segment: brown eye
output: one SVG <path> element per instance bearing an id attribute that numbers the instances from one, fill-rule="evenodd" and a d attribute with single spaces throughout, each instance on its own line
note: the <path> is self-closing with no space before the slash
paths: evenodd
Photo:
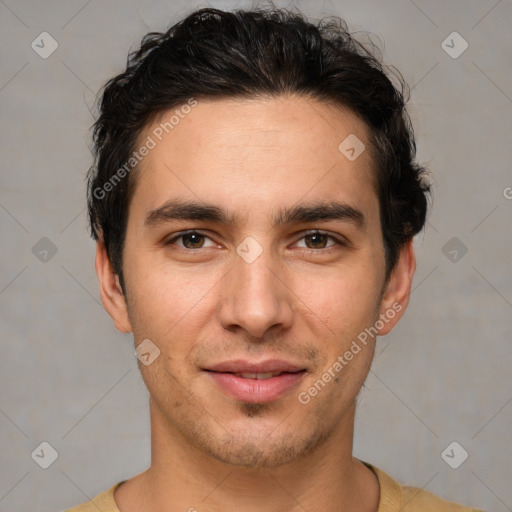
<path id="1" fill-rule="evenodd" d="M 306 246 L 309 248 L 325 248 L 328 241 L 330 237 L 324 234 L 320 233 L 315 233 L 313 234 L 307 235 L 303 238 L 306 240 Z M 308 245 L 308 241 L 310 241 L 311 245 L 312 246 Z"/>
<path id="2" fill-rule="evenodd" d="M 198 249 L 206 247 L 210 247 L 214 245 L 212 242 L 209 246 L 205 245 L 205 240 L 211 240 L 206 235 L 193 231 L 189 232 L 182 233 L 174 237 L 167 242 L 167 245 L 176 245 L 183 248 L 188 249 Z M 181 239 L 181 243 L 176 243 L 176 242 Z"/>
<path id="3" fill-rule="evenodd" d="M 300 247 L 313 250 L 317 249 L 319 250 L 332 248 L 336 246 L 344 246 L 345 244 L 340 240 L 333 236 L 326 233 L 316 231 L 305 234 L 300 240 L 299 243 L 304 241 L 304 245 L 299 245 Z M 329 244 L 330 239 L 333 243 Z"/>

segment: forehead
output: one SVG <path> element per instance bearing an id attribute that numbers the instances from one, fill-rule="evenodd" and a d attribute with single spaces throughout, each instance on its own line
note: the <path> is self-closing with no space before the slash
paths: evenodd
<path id="1" fill-rule="evenodd" d="M 357 116 L 347 109 L 304 97 L 291 96 L 259 99 L 196 100 L 195 106 L 188 108 L 177 107 L 163 112 L 140 132 L 139 145 L 151 139 L 153 147 L 139 164 L 134 200 L 142 201 L 147 209 L 152 209 L 169 200 L 172 195 L 211 203 L 224 204 L 232 210 L 250 210 L 254 213 L 269 211 L 269 206 L 277 204 L 294 204 L 300 201 L 337 200 L 355 203 L 361 209 L 374 209 L 377 198 L 367 127 Z"/>

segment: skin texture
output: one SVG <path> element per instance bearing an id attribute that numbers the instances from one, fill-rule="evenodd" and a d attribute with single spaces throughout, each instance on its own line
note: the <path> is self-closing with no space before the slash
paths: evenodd
<path id="1" fill-rule="evenodd" d="M 416 262 L 412 243 L 407 243 L 389 280 L 385 282 L 385 257 L 367 128 L 351 111 L 299 96 L 283 96 L 269 99 L 200 101 L 141 161 L 134 195 L 130 204 L 123 263 L 126 297 L 110 264 L 102 241 L 98 242 L 96 264 L 103 304 L 120 332 L 133 332 L 136 345 L 149 338 L 162 352 L 149 366 L 138 363 L 150 396 L 152 462 L 149 469 L 120 486 L 114 496 L 121 512 L 170 511 L 191 509 L 215 511 L 377 511 L 380 490 L 374 473 L 352 457 L 355 404 L 373 359 L 375 337 L 305 405 L 297 399 L 299 392 L 307 390 L 346 352 L 357 336 L 398 303 L 401 308 L 378 332 L 385 336 L 401 318 L 407 306 Z M 255 361 L 282 359 L 307 369 L 297 387 L 276 401 L 251 405 L 226 395 L 202 368 L 234 358 Z M 347 219 L 272 225 L 277 212 L 300 204 L 333 201 L 343 202 L 364 213 L 365 223 L 361 226 Z M 145 226 L 147 214 L 172 199 L 214 205 L 237 217 L 232 225 L 204 220 L 172 220 Z M 350 161 L 338 150 L 339 143 L 354 133 L 367 147 L 355 161 Z M 263 252 L 250 264 L 237 254 L 237 248 L 248 235 L 255 239 Z M 306 236 L 317 229 L 344 242 L 343 246 L 328 237 Z M 197 230 L 201 236 L 171 240 L 186 230 Z M 158 124 L 158 119 L 139 135 L 142 142 Z"/>

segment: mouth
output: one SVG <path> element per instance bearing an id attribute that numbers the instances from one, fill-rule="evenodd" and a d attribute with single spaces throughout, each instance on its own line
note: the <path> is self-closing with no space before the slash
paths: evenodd
<path id="1" fill-rule="evenodd" d="M 238 360 L 218 364 L 204 369 L 205 373 L 211 378 L 217 387 L 226 395 L 239 401 L 250 403 L 264 403 L 274 401 L 282 397 L 298 386 L 306 373 L 307 369 L 282 361 L 274 360 L 256 363 Z"/>
<path id="2" fill-rule="evenodd" d="M 277 377 L 286 373 L 298 373 L 301 371 L 295 372 L 283 372 L 280 371 L 276 372 L 266 372 L 252 373 L 250 372 L 234 373 L 231 374 L 239 378 L 250 379 L 263 380 L 267 380 L 272 378 Z M 232 373 L 230 372 L 224 372 L 227 373 Z M 301 370 L 304 371 L 306 370 Z"/>

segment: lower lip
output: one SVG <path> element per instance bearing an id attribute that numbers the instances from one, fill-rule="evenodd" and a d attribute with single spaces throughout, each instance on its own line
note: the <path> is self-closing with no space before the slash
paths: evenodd
<path id="1" fill-rule="evenodd" d="M 231 373 L 222 373 L 209 371 L 208 373 L 225 393 L 238 400 L 251 403 L 261 403 L 273 401 L 278 399 L 295 387 L 303 377 L 305 371 L 293 373 L 284 373 L 266 380 L 249 379 L 238 377 Z"/>

